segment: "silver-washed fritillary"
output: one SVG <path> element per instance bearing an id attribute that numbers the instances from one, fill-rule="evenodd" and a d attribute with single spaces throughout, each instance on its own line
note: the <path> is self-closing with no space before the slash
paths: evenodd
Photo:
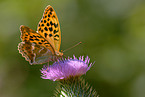
<path id="1" fill-rule="evenodd" d="M 43 15 L 43 16 L 38 25 L 37 31 L 35 31 L 31 29 L 28 27 L 21 25 L 20 28 L 21 34 L 21 38 L 22 42 L 20 43 L 19 43 L 18 47 L 19 53 L 21 53 L 23 57 L 25 57 L 26 60 L 29 61 L 30 64 L 40 64 L 45 63 L 51 61 L 55 61 L 59 58 L 62 57 L 63 53 L 61 52 L 59 52 L 61 41 L 61 35 L 59 22 L 55 12 L 53 8 L 49 5 L 45 8 Z"/>

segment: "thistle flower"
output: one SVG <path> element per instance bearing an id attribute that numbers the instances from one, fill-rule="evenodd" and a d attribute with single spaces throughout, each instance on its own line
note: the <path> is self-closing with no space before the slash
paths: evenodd
<path id="1" fill-rule="evenodd" d="M 92 64 L 91 62 L 89 66 L 89 64 L 90 58 L 87 56 L 84 61 L 84 56 L 80 56 L 78 60 L 74 55 L 73 58 L 63 59 L 65 60 L 60 60 L 57 62 L 56 62 L 52 65 L 43 67 L 41 71 L 42 75 L 42 78 L 45 79 L 49 79 L 55 81 L 57 80 L 68 79 L 71 77 L 76 77 L 80 76 L 84 74 L 91 68 Z"/>
<path id="2" fill-rule="evenodd" d="M 53 63 L 53 65 L 48 66 L 44 66 L 41 71 L 42 75 L 41 77 L 44 79 L 49 79 L 55 81 L 59 81 L 59 83 L 56 89 L 56 91 L 54 95 L 57 97 L 98 97 L 96 92 L 91 86 L 86 83 L 84 79 L 82 79 L 81 75 L 85 74 L 92 66 L 92 63 L 89 63 L 90 59 L 88 56 L 84 59 L 84 56 L 81 56 L 77 59 L 74 55 L 73 58 L 63 59 L 65 60 L 60 60 L 57 62 Z"/>

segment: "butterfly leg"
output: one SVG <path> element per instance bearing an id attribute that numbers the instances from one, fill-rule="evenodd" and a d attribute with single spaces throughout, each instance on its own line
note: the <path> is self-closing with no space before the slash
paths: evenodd
<path id="1" fill-rule="evenodd" d="M 64 54 L 63 56 L 66 58 L 67 58 Z"/>
<path id="2" fill-rule="evenodd" d="M 47 66 L 49 67 L 49 60 Z"/>
<path id="3" fill-rule="evenodd" d="M 60 58 L 63 62 L 64 64 L 64 58 L 61 56 Z"/>
<path id="4" fill-rule="evenodd" d="M 57 61 L 62 72 L 62 66 L 60 64 L 60 60 L 57 56 Z"/>
<path id="5" fill-rule="evenodd" d="M 46 71 L 49 71 L 49 62 L 48 60 L 48 65 L 47 63 L 45 67 L 47 68 Z"/>

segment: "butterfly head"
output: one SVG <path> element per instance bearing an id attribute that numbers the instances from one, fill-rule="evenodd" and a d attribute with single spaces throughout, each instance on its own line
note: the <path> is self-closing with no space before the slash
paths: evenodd
<path id="1" fill-rule="evenodd" d="M 63 56 L 63 53 L 58 51 L 55 51 L 55 54 L 58 56 Z"/>

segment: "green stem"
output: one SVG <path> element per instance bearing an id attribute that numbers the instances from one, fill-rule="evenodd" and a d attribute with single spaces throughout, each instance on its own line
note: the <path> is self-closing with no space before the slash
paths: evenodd
<path id="1" fill-rule="evenodd" d="M 97 97 L 97 94 L 95 90 L 93 89 L 92 88 L 89 84 L 88 86 L 88 83 L 85 83 L 85 80 L 79 77 L 71 77 L 68 79 L 64 79 L 60 81 L 58 86 L 56 90 L 57 90 L 55 94 L 56 97 Z"/>

